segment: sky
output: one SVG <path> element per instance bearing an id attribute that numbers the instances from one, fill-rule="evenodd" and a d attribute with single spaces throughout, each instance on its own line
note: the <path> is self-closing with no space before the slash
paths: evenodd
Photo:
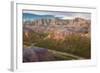
<path id="1" fill-rule="evenodd" d="M 81 13 L 77 12 L 62 12 L 48 11 L 41 11 L 27 10 L 23 10 L 23 13 L 27 13 L 39 15 L 53 15 L 54 17 L 58 17 L 62 19 L 72 19 L 76 17 L 79 17 L 87 19 L 91 19 L 91 13 L 87 13 L 79 12 Z"/>

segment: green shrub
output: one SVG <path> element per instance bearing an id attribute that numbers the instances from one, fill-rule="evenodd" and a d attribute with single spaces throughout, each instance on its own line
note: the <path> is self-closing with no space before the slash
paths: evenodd
<path id="1" fill-rule="evenodd" d="M 91 47 L 90 42 L 90 38 L 84 37 L 79 36 L 81 35 L 73 35 L 75 34 L 67 36 L 66 36 L 64 41 L 60 40 L 58 41 L 51 39 L 42 40 L 38 43 L 35 45 L 37 46 L 50 49 L 60 51 L 74 54 L 85 58 L 90 58 L 90 53 L 91 49 L 90 45 Z"/>
<path id="2" fill-rule="evenodd" d="M 67 36 L 64 42 L 66 43 L 66 48 L 68 48 L 66 51 L 70 53 L 72 53 L 86 58 L 90 58 L 90 53 L 91 55 L 90 51 L 91 53 L 91 45 L 90 38 L 84 36 L 84 38 L 82 35 L 82 37 L 79 35 L 69 35 L 71 36 Z"/>
<path id="3" fill-rule="evenodd" d="M 90 38 L 85 36 L 81 36 L 77 34 L 75 34 L 69 35 L 65 37 L 65 40 L 55 40 L 51 38 L 52 39 L 46 38 L 48 39 L 43 39 L 49 34 L 42 33 L 38 33 L 32 32 L 30 37 L 29 38 L 25 38 L 25 35 L 23 39 L 24 41 L 24 45 L 28 45 L 29 46 L 30 45 L 31 47 L 31 44 L 35 43 L 35 46 L 41 47 L 45 48 L 59 51 L 64 52 L 70 53 L 86 58 L 90 58 L 91 56 L 91 43 Z"/>

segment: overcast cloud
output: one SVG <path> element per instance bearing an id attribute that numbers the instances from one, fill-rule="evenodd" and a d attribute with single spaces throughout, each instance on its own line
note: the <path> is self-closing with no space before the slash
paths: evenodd
<path id="1" fill-rule="evenodd" d="M 45 11 L 36 11 L 32 10 L 34 11 L 30 10 L 23 10 L 23 13 L 28 13 L 40 15 L 52 15 L 56 17 L 58 17 L 64 19 L 72 19 L 76 17 L 79 17 L 87 19 L 91 19 L 91 13 L 87 13 L 79 12 L 59 12 Z"/>

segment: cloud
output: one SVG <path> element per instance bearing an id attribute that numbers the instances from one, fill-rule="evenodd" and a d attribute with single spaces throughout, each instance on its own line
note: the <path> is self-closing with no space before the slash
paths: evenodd
<path id="1" fill-rule="evenodd" d="M 89 13 L 77 13 L 72 15 L 75 17 L 79 17 L 87 19 L 91 19 L 91 14 Z"/>
<path id="2" fill-rule="evenodd" d="M 69 17 L 65 16 L 67 17 L 60 18 L 65 20 L 68 19 L 73 19 L 73 17 Z"/>
<path id="3" fill-rule="evenodd" d="M 52 15 L 59 18 L 66 19 L 71 19 L 77 17 L 79 17 L 87 19 L 91 19 L 91 14 L 90 13 L 76 12 L 63 12 L 49 11 L 40 11 L 28 10 L 24 10 L 23 13 L 29 13 L 39 15 Z"/>
<path id="4" fill-rule="evenodd" d="M 24 10 L 23 13 L 27 13 L 39 15 L 48 15 L 53 14 L 51 12 L 41 11 L 36 11 L 28 10 Z"/>

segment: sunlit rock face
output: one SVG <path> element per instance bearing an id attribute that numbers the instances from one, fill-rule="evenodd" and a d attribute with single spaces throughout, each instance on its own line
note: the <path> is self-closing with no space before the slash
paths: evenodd
<path id="1" fill-rule="evenodd" d="M 29 37 L 30 36 L 30 32 L 35 31 L 33 32 L 42 33 L 48 33 L 52 32 L 53 34 L 54 35 L 49 35 L 49 37 L 54 37 L 54 39 L 63 39 L 63 36 L 66 35 L 74 33 L 86 33 L 86 34 L 90 32 L 91 21 L 89 20 L 88 20 L 81 18 L 77 17 L 73 19 L 68 19 L 64 20 L 55 18 L 51 19 L 41 19 L 34 21 L 32 21 L 29 25 L 28 23 L 24 23 L 24 24 L 23 28 L 26 29 L 22 32 L 24 32 L 26 37 Z"/>

